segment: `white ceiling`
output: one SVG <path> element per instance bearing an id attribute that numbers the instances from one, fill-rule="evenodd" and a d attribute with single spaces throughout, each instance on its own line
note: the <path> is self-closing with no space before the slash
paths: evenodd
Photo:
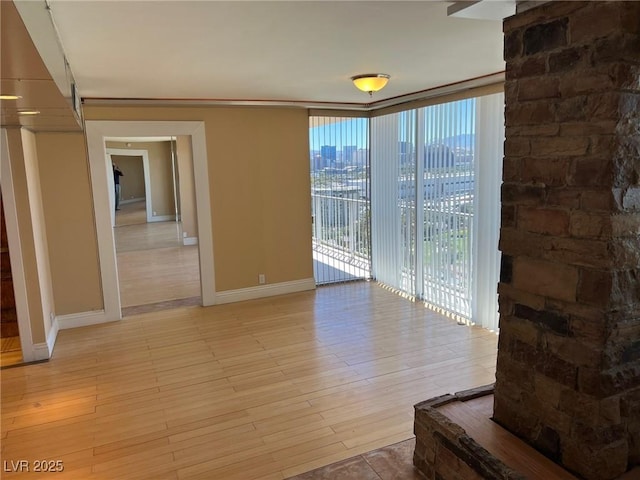
<path id="1" fill-rule="evenodd" d="M 248 100 L 303 102 L 370 103 L 369 95 L 355 89 L 350 80 L 352 75 L 374 72 L 391 74 L 391 80 L 385 89 L 375 94 L 372 100 L 377 101 L 503 71 L 501 21 L 447 17 L 447 7 L 451 2 L 421 1 L 95 1 L 49 0 L 52 15 L 82 98 Z"/>

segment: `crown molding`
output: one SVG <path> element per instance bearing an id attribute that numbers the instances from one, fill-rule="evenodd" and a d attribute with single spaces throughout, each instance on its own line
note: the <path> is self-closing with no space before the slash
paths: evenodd
<path id="1" fill-rule="evenodd" d="M 355 103 L 302 101 L 234 99 L 190 99 L 168 98 L 115 98 L 87 97 L 83 99 L 83 106 L 134 106 L 177 107 L 241 106 L 254 107 L 283 107 L 313 109 L 342 110 L 367 113 L 380 109 L 415 101 L 437 97 L 470 89 L 504 82 L 506 72 L 502 71 L 458 82 L 448 84 L 404 95 L 394 97 L 370 103 Z"/>

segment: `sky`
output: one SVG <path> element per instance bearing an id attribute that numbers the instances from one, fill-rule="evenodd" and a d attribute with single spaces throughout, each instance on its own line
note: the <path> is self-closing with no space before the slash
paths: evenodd
<path id="1" fill-rule="evenodd" d="M 319 151 L 322 145 L 335 145 L 338 151 L 342 150 L 343 146 L 351 146 L 355 145 L 359 148 L 367 148 L 368 144 L 368 119 L 364 118 L 346 118 L 334 123 L 335 117 L 326 118 L 326 124 L 309 128 L 310 149 Z M 319 122 L 321 123 L 325 120 L 319 117 Z"/>
<path id="2" fill-rule="evenodd" d="M 424 139 L 426 144 L 434 143 L 441 143 L 442 139 L 461 136 L 465 134 L 473 134 L 475 130 L 475 99 L 471 98 L 463 100 L 421 108 L 424 113 L 425 123 Z M 321 125 L 309 129 L 310 150 L 319 151 L 323 145 L 335 146 L 338 152 L 345 146 L 355 145 L 359 148 L 368 148 L 368 119 L 360 118 L 315 117 L 315 121 Z M 415 142 L 415 109 L 395 114 L 398 118 L 398 140 L 411 142 Z"/>

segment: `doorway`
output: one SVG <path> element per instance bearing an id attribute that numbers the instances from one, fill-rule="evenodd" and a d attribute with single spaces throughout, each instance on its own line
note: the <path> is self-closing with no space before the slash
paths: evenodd
<path id="1" fill-rule="evenodd" d="M 118 197 L 115 201 L 115 211 L 114 226 L 133 224 L 142 224 L 147 222 L 152 209 L 150 195 L 148 157 L 148 152 L 144 150 L 115 149 L 107 147 L 107 153 L 111 160 L 112 165 L 120 171 L 123 176 L 119 180 L 120 189 L 115 193 Z M 126 209 L 127 213 L 117 214 L 118 210 L 124 206 L 134 203 L 135 205 Z"/>
<path id="2" fill-rule="evenodd" d="M 215 293 L 210 194 L 205 134 L 203 122 L 141 121 L 86 121 L 86 128 L 92 186 L 94 194 L 94 208 L 96 215 L 96 224 L 105 310 L 104 317 L 99 321 L 109 321 L 122 318 L 120 292 L 114 230 L 115 214 L 113 207 L 115 198 L 111 163 L 106 151 L 105 141 L 112 138 L 135 137 L 163 137 L 175 135 L 187 137 L 192 150 L 194 189 L 194 214 L 197 220 L 198 232 L 196 246 L 198 254 L 200 304 L 204 306 L 215 304 Z M 183 238 L 183 242 L 194 243 L 189 231 Z"/>
<path id="3" fill-rule="evenodd" d="M 0 271 L 1 283 L 0 293 L 1 299 L 0 305 L 1 309 L 0 326 L 0 366 L 4 367 L 22 363 L 23 359 L 20 341 L 17 313 L 13 283 L 13 279 L 10 260 L 8 240 L 2 196 L 0 194 L 0 243 L 1 267 Z"/>
<path id="4" fill-rule="evenodd" d="M 198 261 L 197 237 L 187 231 L 197 230 L 197 220 L 193 220 L 194 226 L 186 229 L 182 219 L 194 218 L 193 203 L 181 198 L 194 192 L 193 165 L 189 137 L 135 138 L 109 138 L 106 142 L 106 151 L 113 166 L 119 170 L 119 188 L 115 190 L 115 213 L 113 225 L 117 262 L 119 290 L 123 316 L 188 305 L 200 305 L 200 279 Z"/>

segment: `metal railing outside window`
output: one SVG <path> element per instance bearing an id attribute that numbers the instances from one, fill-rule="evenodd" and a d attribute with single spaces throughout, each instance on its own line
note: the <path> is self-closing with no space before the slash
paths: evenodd
<path id="1" fill-rule="evenodd" d="M 371 121 L 372 242 L 372 278 L 413 297 L 423 300 L 430 307 L 464 321 L 471 321 L 497 330 L 497 274 L 499 262 L 497 235 L 499 228 L 499 197 L 503 138 L 503 94 L 496 94 L 432 105 L 427 107 L 374 117 Z"/>
<path id="2" fill-rule="evenodd" d="M 332 117 L 310 117 L 310 152 L 314 271 L 317 284 L 323 284 L 370 278 L 370 222 L 368 136 L 368 120 L 364 118 Z"/>

